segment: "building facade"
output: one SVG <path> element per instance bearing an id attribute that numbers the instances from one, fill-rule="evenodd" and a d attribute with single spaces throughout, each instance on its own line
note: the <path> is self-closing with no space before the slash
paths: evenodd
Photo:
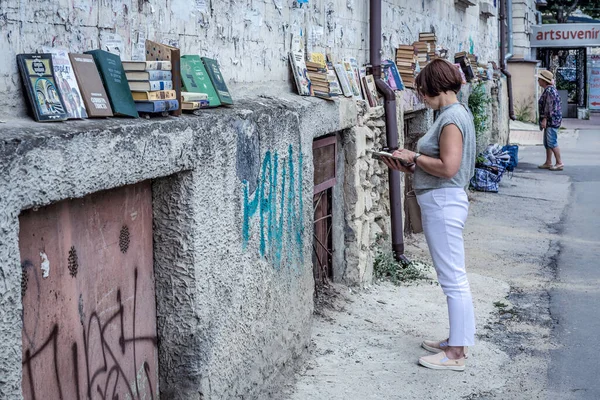
<path id="1" fill-rule="evenodd" d="M 361 64 L 369 61 L 369 2 L 343 0 L 235 2 L 188 0 L 46 2 L 10 0 L 0 4 L 1 48 L 6 56 L 0 60 L 0 84 L 5 94 L 0 100 L 0 272 L 0 398 L 84 397 L 94 391 L 126 398 L 205 399 L 260 398 L 273 387 L 284 369 L 291 368 L 309 343 L 315 285 L 314 253 L 317 153 L 314 141 L 325 137 L 334 144 L 335 169 L 330 194 L 332 279 L 357 286 L 372 282 L 373 244 L 389 231 L 387 173 L 368 153 L 384 144 L 385 126 L 382 107 L 367 108 L 363 102 L 344 98 L 334 102 L 294 95 L 286 56 L 293 36 L 302 35 L 308 50 L 330 52 L 334 58 L 356 57 Z M 180 47 L 183 54 L 198 54 L 218 59 L 236 105 L 175 118 L 87 120 L 55 124 L 35 124 L 27 115 L 14 55 L 56 46 L 76 53 L 100 47 L 120 54 L 122 59 L 141 59 L 146 38 Z M 438 43 L 452 54 L 463 50 L 478 54 L 481 61 L 497 61 L 498 23 L 493 2 L 453 0 L 391 1 L 383 1 L 383 57 L 393 58 L 395 47 L 417 41 L 419 32 L 436 32 Z M 397 93 L 400 138 L 423 135 L 434 117 L 409 90 Z M 506 87 L 502 79 L 485 84 L 494 104 L 490 106 L 491 122 L 485 141 L 504 142 L 507 134 Z M 460 98 L 466 102 L 471 88 L 467 84 Z"/>

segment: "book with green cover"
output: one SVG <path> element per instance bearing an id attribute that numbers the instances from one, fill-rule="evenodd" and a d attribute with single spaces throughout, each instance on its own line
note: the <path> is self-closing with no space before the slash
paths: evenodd
<path id="1" fill-rule="evenodd" d="M 227 105 L 233 105 L 233 100 L 231 96 L 216 60 L 205 57 L 202 57 L 202 61 L 206 68 L 208 74 L 210 78 L 222 104 Z"/>
<path id="2" fill-rule="evenodd" d="M 139 117 L 129 86 L 126 75 L 119 56 L 103 50 L 92 50 L 84 53 L 92 55 L 96 64 L 108 96 L 114 114 L 122 116 Z"/>
<path id="3" fill-rule="evenodd" d="M 202 61 L 198 55 L 185 55 L 181 57 L 181 77 L 183 85 L 182 92 L 203 93 L 207 94 L 210 107 L 216 107 L 222 104 Z"/>

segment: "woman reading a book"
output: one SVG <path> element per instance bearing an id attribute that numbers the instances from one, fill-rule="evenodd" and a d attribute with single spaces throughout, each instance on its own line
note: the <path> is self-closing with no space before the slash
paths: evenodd
<path id="1" fill-rule="evenodd" d="M 406 149 L 397 150 L 392 154 L 403 162 L 386 157 L 384 161 L 389 168 L 414 174 L 414 186 L 421 211 L 423 229 L 440 284 L 447 299 L 450 331 L 448 338 L 436 341 L 423 341 L 422 347 L 435 354 L 419 358 L 419 364 L 429 368 L 436 369 L 465 370 L 466 347 L 474 345 L 475 322 L 472 298 L 465 265 L 463 230 L 467 218 L 469 202 L 465 189 L 474 172 L 476 145 L 473 117 L 469 110 L 458 101 L 457 94 L 460 90 L 462 78 L 454 65 L 442 59 L 437 59 L 430 62 L 419 74 L 416 79 L 417 92 L 429 107 L 440 112 L 430 130 L 417 142 L 417 153 Z"/>

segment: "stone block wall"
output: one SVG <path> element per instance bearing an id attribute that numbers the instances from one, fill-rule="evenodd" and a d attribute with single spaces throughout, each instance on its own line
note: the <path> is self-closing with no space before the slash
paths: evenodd
<path id="1" fill-rule="evenodd" d="M 375 260 L 377 242 L 380 237 L 389 237 L 391 233 L 388 168 L 381 162 L 372 158 L 371 152 L 387 146 L 384 108 L 380 106 L 369 108 L 363 105 L 359 110 L 357 126 L 345 131 L 342 138 L 344 153 L 344 199 L 345 269 L 341 280 L 349 285 L 360 286 L 371 284 L 373 279 L 373 264 Z M 397 115 L 399 131 L 399 148 L 404 146 L 403 118 L 405 105 L 403 98 L 405 93 L 397 92 Z M 402 192 L 402 187 L 397 189 Z"/>

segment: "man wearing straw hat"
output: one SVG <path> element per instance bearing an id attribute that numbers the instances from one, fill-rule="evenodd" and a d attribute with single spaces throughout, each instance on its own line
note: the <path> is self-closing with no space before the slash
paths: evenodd
<path id="1" fill-rule="evenodd" d="M 557 91 L 553 83 L 554 76 L 550 71 L 544 70 L 537 75 L 538 83 L 544 90 L 538 102 L 540 129 L 544 131 L 543 143 L 546 150 L 546 160 L 544 164 L 538 166 L 538 168 L 554 171 L 562 171 L 564 167 L 557 141 L 557 133 L 562 121 L 561 101 Z M 554 166 L 552 163 L 552 157 L 553 153 L 556 160 Z"/>

